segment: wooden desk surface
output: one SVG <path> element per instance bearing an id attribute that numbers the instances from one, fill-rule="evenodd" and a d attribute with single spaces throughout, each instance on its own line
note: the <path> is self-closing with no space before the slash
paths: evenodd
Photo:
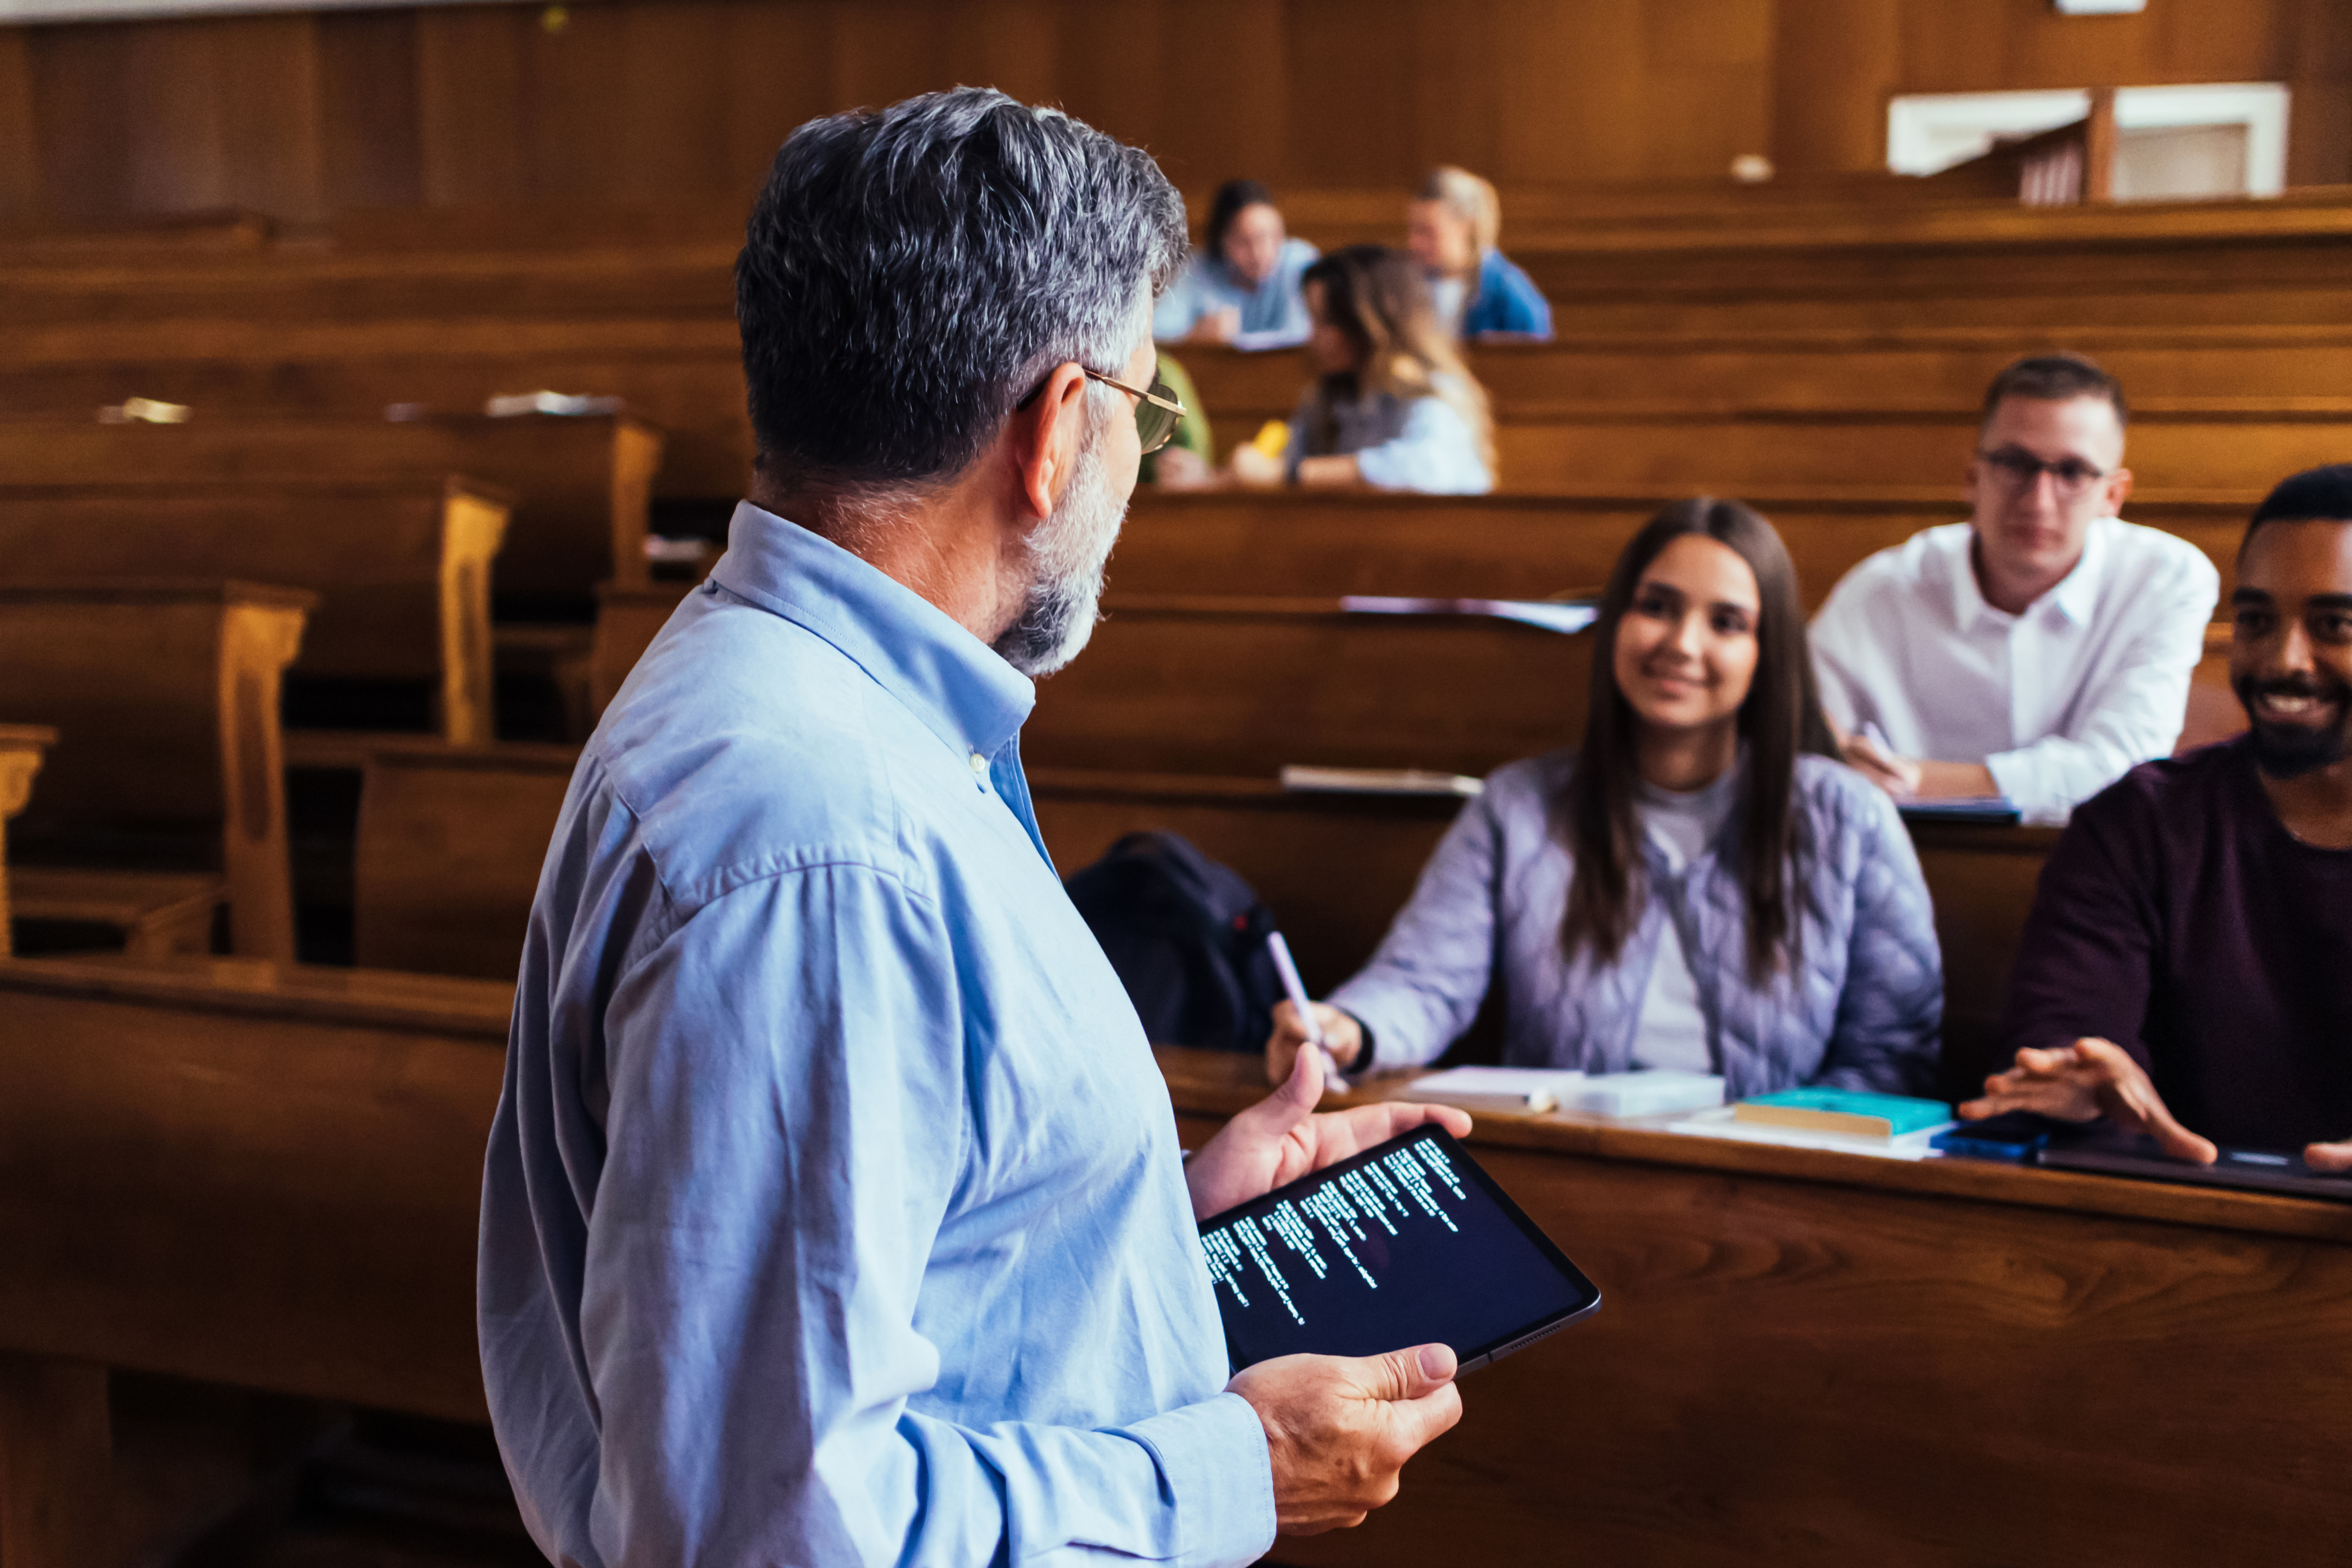
<path id="1" fill-rule="evenodd" d="M 1481 1117 L 1473 1139 L 1481 1161 L 1602 1288 L 1605 1305 L 1593 1318 L 1464 1382 L 1465 1421 L 1411 1463 L 1401 1497 L 1358 1531 L 1277 1544 L 1272 1560 L 1295 1564 L 1593 1563 L 1598 1564 L 1909 1563 L 1942 1564 L 2338 1563 L 2352 1558 L 2352 1508 L 2339 1430 L 2352 1391 L 2352 1207 L 1958 1162 L 1910 1163 L 1695 1137 L 1558 1114 Z M 1188 1145 L 1263 1092 L 1251 1059 L 1163 1051 L 1161 1060 Z"/>

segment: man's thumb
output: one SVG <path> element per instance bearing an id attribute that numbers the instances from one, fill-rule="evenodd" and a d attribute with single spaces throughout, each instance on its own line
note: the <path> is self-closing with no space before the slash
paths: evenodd
<path id="1" fill-rule="evenodd" d="M 1418 1400 L 1451 1382 L 1457 1372 L 1457 1358 L 1450 1347 L 1441 1343 L 1432 1343 L 1371 1358 L 1373 1375 L 1368 1380 L 1367 1390 L 1372 1396 L 1390 1401 Z"/>
<path id="2" fill-rule="evenodd" d="M 1317 1046 L 1302 1044 L 1297 1051 L 1288 1076 L 1276 1096 L 1298 1121 L 1315 1113 L 1322 1093 L 1324 1052 Z"/>

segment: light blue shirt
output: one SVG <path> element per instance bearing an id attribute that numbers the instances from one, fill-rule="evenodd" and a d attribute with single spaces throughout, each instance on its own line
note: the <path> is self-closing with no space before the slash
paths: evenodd
<path id="1" fill-rule="evenodd" d="M 1319 387 L 1309 385 L 1294 412 L 1287 448 L 1289 476 L 1295 481 L 1299 459 L 1318 455 L 1355 455 L 1364 483 L 1383 489 L 1435 494 L 1485 494 L 1495 485 L 1471 425 L 1453 405 L 1437 396 L 1402 398 L 1385 392 L 1332 400 L 1332 436 L 1328 444 L 1315 438 Z"/>
<path id="2" fill-rule="evenodd" d="M 1033 685 L 917 593 L 814 534 L 745 504 L 734 514 L 727 555 L 655 640 L 583 751 L 533 905 L 484 1188 L 478 1323 L 491 1415 L 526 1521 L 543 1552 L 582 1568 L 760 1564 L 1246 1563 L 1271 1545 L 1276 1521 L 1264 1428 L 1235 1395 L 1181 1170 L 1171 1106 L 1130 1003 L 1043 852 L 1016 751 Z"/>
<path id="3" fill-rule="evenodd" d="M 1184 339 L 1203 318 L 1227 307 L 1239 311 L 1240 330 L 1232 341 L 1235 349 L 1256 350 L 1293 346 L 1305 341 L 1313 329 L 1300 282 L 1304 272 L 1319 257 L 1316 246 L 1294 237 L 1285 241 L 1273 271 L 1260 283 L 1253 286 L 1242 278 L 1223 258 L 1196 252 L 1154 308 L 1153 333 L 1157 340 L 1171 341 Z"/>

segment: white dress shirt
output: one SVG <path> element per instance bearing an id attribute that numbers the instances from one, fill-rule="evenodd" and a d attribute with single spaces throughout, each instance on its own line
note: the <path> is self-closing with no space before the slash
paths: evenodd
<path id="1" fill-rule="evenodd" d="M 2093 522 L 2075 570 L 2021 614 L 2011 615 L 1985 601 L 1971 565 L 1972 524 L 1941 525 L 1869 558 L 1844 576 L 1811 622 L 1811 642 L 1823 707 L 1832 723 L 1851 733 L 1874 726 L 1892 751 L 1908 758 L 1986 764 L 2001 793 L 2032 822 L 2053 823 L 2140 762 L 2168 755 L 2182 730 L 2188 690 L 2219 595 L 2218 572 L 2201 550 L 2179 537 L 2110 517 Z"/>

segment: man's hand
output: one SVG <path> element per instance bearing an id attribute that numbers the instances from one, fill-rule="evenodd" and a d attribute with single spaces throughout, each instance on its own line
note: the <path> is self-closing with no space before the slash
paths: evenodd
<path id="1" fill-rule="evenodd" d="M 1839 743 L 1841 756 L 1853 768 L 1898 800 L 1924 800 L 1995 798 L 2001 789 L 1987 767 L 1980 763 L 1961 763 L 1912 758 L 1899 756 L 1863 734 L 1845 736 Z"/>
<path id="2" fill-rule="evenodd" d="M 1958 1113 L 1963 1119 L 1980 1119 L 2013 1110 L 2031 1111 L 2066 1121 L 2087 1122 L 2104 1115 L 2117 1124 L 2152 1135 L 2164 1154 L 2198 1164 L 2212 1164 L 2219 1155 L 2215 1144 L 2182 1126 L 2168 1111 L 2142 1067 L 2119 1046 L 2102 1039 L 2084 1038 L 2059 1050 L 2021 1049 L 2012 1070 L 1987 1078 L 1985 1096 L 1959 1105 Z M 2315 1148 L 2346 1148 L 2347 1165 L 2352 1165 L 2352 1145 L 2314 1145 Z"/>
<path id="3" fill-rule="evenodd" d="M 1185 1174 L 1196 1218 L 1203 1219 L 1433 1120 L 1456 1136 L 1466 1136 L 1472 1124 L 1467 1113 L 1454 1107 L 1389 1102 L 1324 1114 L 1314 1113 L 1322 1091 L 1323 1069 L 1318 1052 L 1299 1051 L 1288 1079 L 1265 1100 L 1235 1115 L 1187 1165 Z"/>
<path id="4" fill-rule="evenodd" d="M 2310 1144 L 2304 1149 L 2304 1159 L 2313 1169 L 2326 1172 L 2340 1172 L 2352 1171 L 2352 1139 L 2339 1142 Z"/>
<path id="5" fill-rule="evenodd" d="M 1293 1354 L 1259 1363 L 1239 1373 L 1227 1386 L 1253 1406 L 1267 1436 L 1279 1531 L 1307 1535 L 1353 1525 L 1397 1494 L 1401 1468 L 1419 1448 L 1459 1421 L 1462 1403 L 1454 1382 L 1456 1355 L 1444 1344 L 1427 1344 L 1365 1359 Z"/>
<path id="6" fill-rule="evenodd" d="M 1291 1076 L 1298 1052 L 1307 1041 L 1307 1031 L 1295 1007 L 1286 999 L 1276 1003 L 1272 1012 L 1273 1027 L 1265 1049 L 1268 1082 L 1280 1086 Z M 1343 1071 L 1354 1070 L 1362 1052 L 1362 1030 L 1357 1019 L 1341 1009 L 1322 1003 L 1309 1003 L 1323 1045 L 1335 1065 Z"/>
<path id="7" fill-rule="evenodd" d="M 1198 319 L 1187 336 L 1186 340 L 1194 343 L 1223 343 L 1231 341 L 1241 329 L 1241 311 L 1237 307 L 1226 306 L 1208 312 Z"/>

